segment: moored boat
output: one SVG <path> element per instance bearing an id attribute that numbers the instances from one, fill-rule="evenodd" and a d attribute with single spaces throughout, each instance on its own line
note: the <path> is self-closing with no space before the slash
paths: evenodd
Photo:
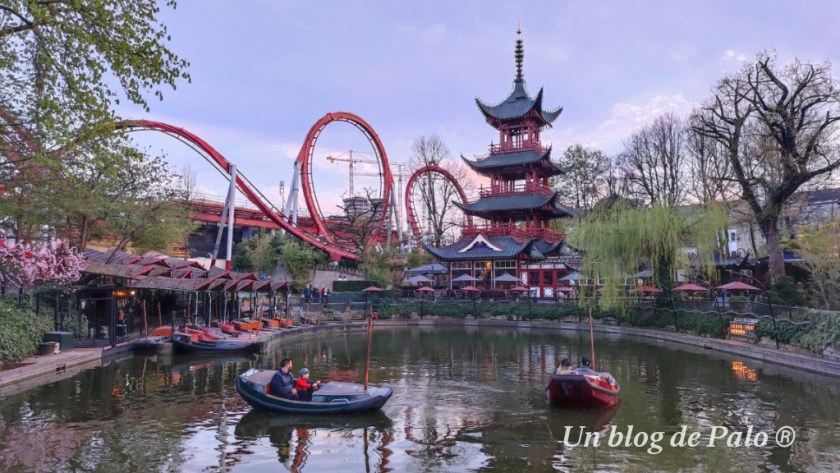
<path id="1" fill-rule="evenodd" d="M 172 342 L 176 351 L 183 353 L 213 353 L 236 352 L 256 352 L 260 344 L 256 341 L 225 339 L 210 341 L 200 341 L 198 335 L 176 332 L 172 337 Z"/>
<path id="2" fill-rule="evenodd" d="M 310 414 L 321 415 L 346 414 L 376 410 L 381 408 L 394 392 L 391 388 L 370 386 L 367 390 L 362 384 L 342 382 L 329 382 L 322 385 L 319 390 L 313 393 L 312 401 L 297 401 L 285 399 L 271 394 L 269 384 L 275 372 L 271 370 L 250 369 L 236 378 L 236 388 L 242 398 L 252 406 L 257 409 L 290 414 Z"/>
<path id="3" fill-rule="evenodd" d="M 620 387 L 609 373 L 602 373 L 586 368 L 579 368 L 574 370 L 566 371 L 552 375 L 546 390 L 547 397 L 551 403 L 558 406 L 574 408 L 598 408 L 616 405 L 619 401 Z"/>

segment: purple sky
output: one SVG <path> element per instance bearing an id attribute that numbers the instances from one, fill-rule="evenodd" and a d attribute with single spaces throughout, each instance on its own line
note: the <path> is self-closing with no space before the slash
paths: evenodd
<path id="1" fill-rule="evenodd" d="M 564 112 L 542 138 L 559 152 L 577 142 L 613 153 L 620 151 L 622 139 L 663 112 L 687 113 L 725 73 L 733 72 L 762 49 L 775 49 L 782 60 L 834 61 L 840 50 L 840 2 L 807 1 L 601 2 L 536 1 L 520 2 L 472 1 L 374 2 L 262 0 L 224 1 L 217 0 L 181 1 L 176 11 L 164 10 L 164 20 L 170 28 L 173 50 L 191 62 L 192 82 L 165 94 L 165 101 L 152 103 L 151 114 L 137 109 L 120 109 L 125 117 L 156 119 L 187 128 L 212 144 L 266 193 L 278 200 L 278 181 L 291 179 L 292 164 L 310 126 L 329 111 L 350 111 L 366 119 L 380 135 L 391 162 L 407 162 L 413 138 L 437 133 L 456 156 L 485 153 L 496 132 L 485 123 L 473 100 L 475 96 L 494 103 L 508 95 L 514 76 L 513 53 L 517 21 L 521 21 L 525 46 L 525 78 L 533 95 L 543 86 L 545 107 L 564 106 Z M 330 125 L 316 148 L 316 188 L 323 202 L 336 202 L 347 187 L 347 164 L 329 164 L 322 156 L 355 150 L 370 154 L 368 143 L 347 125 Z M 178 142 L 146 133 L 138 141 L 165 150 L 176 169 L 191 161 L 205 192 L 224 195 L 225 183 L 206 163 Z M 359 177 L 356 188 L 370 184 Z"/>

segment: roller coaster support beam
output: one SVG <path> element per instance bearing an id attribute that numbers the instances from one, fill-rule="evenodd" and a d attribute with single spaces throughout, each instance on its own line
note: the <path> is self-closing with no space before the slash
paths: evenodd
<path id="1" fill-rule="evenodd" d="M 229 209 L 228 222 L 227 245 L 226 250 L 226 270 L 230 271 L 232 268 L 232 256 L 233 238 L 235 218 L 235 198 L 236 188 L 237 170 L 236 165 L 231 163 L 229 167 L 230 171 L 230 186 L 228 198 L 228 205 Z"/>
<path id="2" fill-rule="evenodd" d="M 290 192 L 285 205 L 284 214 L 289 218 L 293 225 L 297 225 L 298 209 L 298 198 L 300 178 L 300 163 L 296 161 L 294 165 L 294 168 Z"/>

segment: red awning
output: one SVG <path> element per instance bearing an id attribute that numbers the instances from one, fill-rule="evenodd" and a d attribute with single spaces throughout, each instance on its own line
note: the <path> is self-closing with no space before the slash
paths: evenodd
<path id="1" fill-rule="evenodd" d="M 688 292 L 702 292 L 709 291 L 710 289 L 692 283 L 688 283 L 674 288 L 675 291 Z"/>

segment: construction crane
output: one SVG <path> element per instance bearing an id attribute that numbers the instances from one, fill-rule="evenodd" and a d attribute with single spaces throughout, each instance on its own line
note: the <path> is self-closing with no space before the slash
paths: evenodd
<path id="1" fill-rule="evenodd" d="M 380 177 L 379 173 L 375 174 L 371 173 L 355 173 L 355 163 L 363 163 L 378 164 L 377 160 L 366 158 L 358 158 L 354 157 L 354 151 L 349 149 L 348 153 L 343 153 L 337 156 L 327 156 L 326 159 L 333 163 L 337 161 L 345 162 L 349 162 L 349 188 L 348 190 L 350 198 L 355 197 L 354 186 L 355 175 L 375 177 Z M 346 155 L 348 157 L 342 157 Z"/>

